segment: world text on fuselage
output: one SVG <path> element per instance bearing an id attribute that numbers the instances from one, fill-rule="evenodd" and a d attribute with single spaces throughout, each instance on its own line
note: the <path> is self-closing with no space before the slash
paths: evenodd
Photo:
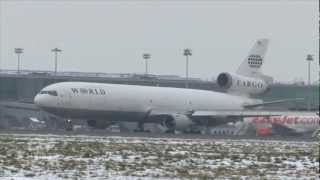
<path id="1" fill-rule="evenodd" d="M 72 93 L 75 94 L 82 94 L 97 95 L 106 95 L 106 91 L 104 89 L 88 88 L 71 88 Z"/>

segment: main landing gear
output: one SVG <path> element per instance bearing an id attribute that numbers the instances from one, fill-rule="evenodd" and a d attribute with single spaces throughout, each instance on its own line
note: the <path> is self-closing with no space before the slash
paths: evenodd
<path id="1" fill-rule="evenodd" d="M 138 122 L 137 127 L 138 128 L 133 131 L 136 132 L 146 132 L 150 133 L 150 130 L 145 130 L 144 127 L 144 122 Z"/>

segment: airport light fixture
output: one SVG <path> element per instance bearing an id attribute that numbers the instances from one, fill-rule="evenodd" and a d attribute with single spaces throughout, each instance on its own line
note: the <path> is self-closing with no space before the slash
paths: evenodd
<path id="1" fill-rule="evenodd" d="M 310 74 L 310 69 L 311 63 L 313 60 L 313 56 L 310 54 L 308 54 L 306 59 L 308 62 L 308 84 L 307 84 L 310 89 L 311 89 L 311 85 Z M 308 94 L 307 110 L 310 110 L 311 106 L 311 100 L 310 93 L 308 93 L 309 95 Z"/>
<path id="2" fill-rule="evenodd" d="M 57 48 L 55 48 L 50 51 L 54 52 L 55 56 L 55 65 L 54 74 L 56 77 L 57 71 L 57 63 L 58 53 L 61 52 L 62 52 L 62 50 Z"/>
<path id="3" fill-rule="evenodd" d="M 17 55 L 18 59 L 17 69 L 17 73 L 20 74 L 20 56 L 23 52 L 24 49 L 22 48 L 15 48 L 14 51 Z"/>
<path id="4" fill-rule="evenodd" d="M 148 67 L 149 69 L 148 64 L 148 59 L 152 58 L 151 57 L 151 55 L 147 53 L 145 53 L 143 54 L 143 58 L 145 61 L 145 74 L 148 75 Z"/>
<path id="5" fill-rule="evenodd" d="M 310 69 L 311 61 L 313 61 L 313 56 L 310 54 L 308 54 L 306 59 L 308 62 L 308 85 L 310 85 Z"/>
<path id="6" fill-rule="evenodd" d="M 189 58 L 187 57 L 192 56 L 192 50 L 188 48 L 186 48 L 185 50 L 184 48 L 184 51 L 183 55 L 186 56 L 186 77 L 185 88 L 188 88 L 189 86 Z"/>

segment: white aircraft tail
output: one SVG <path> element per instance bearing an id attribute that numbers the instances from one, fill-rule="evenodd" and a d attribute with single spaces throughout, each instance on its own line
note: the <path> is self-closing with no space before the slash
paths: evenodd
<path id="1" fill-rule="evenodd" d="M 250 51 L 248 55 L 241 64 L 237 71 L 236 72 L 237 74 L 249 77 L 257 77 L 265 79 L 262 77 L 264 76 L 261 71 L 261 68 L 264 62 L 264 57 L 266 53 L 268 46 L 269 40 L 267 39 L 258 39 Z"/>
<path id="2" fill-rule="evenodd" d="M 268 85 L 273 83 L 273 78 L 269 76 L 263 74 L 261 69 L 264 62 L 264 57 L 266 53 L 268 45 L 268 39 L 258 39 L 250 51 L 248 55 L 241 64 L 236 73 L 237 74 L 223 72 L 218 75 L 217 82 L 218 86 L 225 90 L 229 93 L 238 95 L 242 95 L 247 96 L 264 93 L 269 90 Z"/>

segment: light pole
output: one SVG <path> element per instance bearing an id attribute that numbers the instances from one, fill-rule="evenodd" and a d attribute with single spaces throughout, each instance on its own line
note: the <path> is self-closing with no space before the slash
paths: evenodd
<path id="1" fill-rule="evenodd" d="M 58 53 L 62 51 L 61 49 L 55 48 L 50 51 L 54 52 L 55 56 L 55 63 L 54 76 L 56 76 L 57 72 L 57 63 Z"/>
<path id="2" fill-rule="evenodd" d="M 189 79 L 189 59 L 188 57 L 192 55 L 192 53 L 191 49 L 187 48 L 185 49 L 184 50 L 184 51 L 183 55 L 186 56 L 186 75 L 185 88 L 188 88 L 189 86 L 189 81 L 188 83 Z"/>
<path id="3" fill-rule="evenodd" d="M 15 48 L 14 51 L 17 55 L 18 59 L 17 69 L 17 73 L 20 74 L 20 56 L 23 52 L 24 49 L 22 48 Z"/>
<path id="4" fill-rule="evenodd" d="M 310 110 L 311 106 L 311 100 L 310 102 L 311 98 L 311 93 L 313 93 L 312 91 L 310 78 L 310 69 L 311 61 L 313 61 L 313 56 L 310 54 L 308 54 L 306 59 L 308 62 L 308 87 L 311 91 L 311 92 L 308 93 L 308 100 L 307 109 Z"/>
<path id="5" fill-rule="evenodd" d="M 152 58 L 151 57 L 151 55 L 147 53 L 145 53 L 143 54 L 143 58 L 145 61 L 145 75 L 148 75 L 148 59 Z"/>

